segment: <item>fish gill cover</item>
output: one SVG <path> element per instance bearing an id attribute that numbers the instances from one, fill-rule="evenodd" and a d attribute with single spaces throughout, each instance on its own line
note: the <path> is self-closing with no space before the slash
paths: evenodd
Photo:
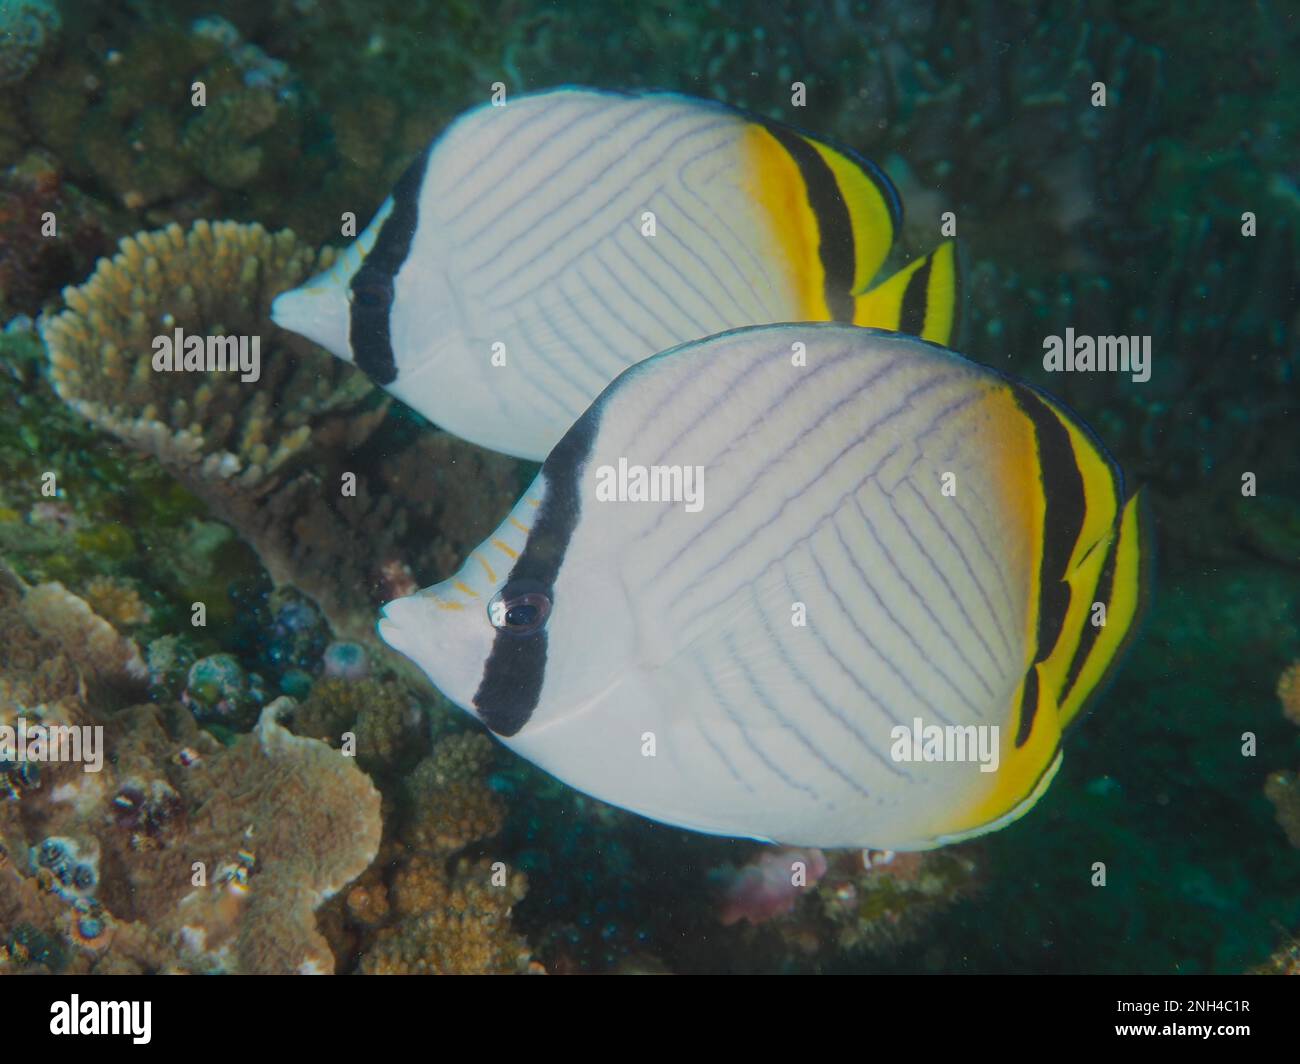
<path id="1" fill-rule="evenodd" d="M 1300 19 L 1285 5 L 949 1 L 679 5 L 603 3 L 6 0 L 0 22 L 0 971 L 21 973 L 912 972 L 1296 973 L 1300 925 L 1300 276 Z M 942 340 L 970 362 L 926 351 L 877 382 L 817 377 L 830 319 Z M 641 800 L 627 775 L 587 782 L 579 767 L 617 763 L 604 732 L 568 721 L 578 702 L 627 712 L 638 765 L 715 767 L 660 803 Z M 839 786 L 864 804 L 849 824 L 917 824 L 895 853 L 870 837 L 783 835 L 798 794 L 822 799 Z M 777 338 L 724 386 L 671 378 L 691 358 L 744 345 L 708 335 L 771 322 Z M 897 491 L 855 516 L 831 507 L 840 452 Z M 948 722 L 995 729 L 981 764 L 952 765 Z M 741 831 L 716 780 L 729 773 L 769 802 Z M 904 777 L 916 783 L 893 818 L 869 804 Z M 722 455 L 753 455 L 766 430 L 770 463 L 727 467 Z M 858 618 L 876 650 L 841 639 L 843 617 Z M 879 450 L 845 451 L 877 416 Z M 837 761 L 849 733 L 877 760 Z M 476 718 L 511 721 L 510 752 Z M 864 405 L 847 422 L 836 404 L 861 384 Z M 544 727 L 569 727 L 569 750 L 547 747 Z M 378 351 L 396 372 L 366 379 Z"/>

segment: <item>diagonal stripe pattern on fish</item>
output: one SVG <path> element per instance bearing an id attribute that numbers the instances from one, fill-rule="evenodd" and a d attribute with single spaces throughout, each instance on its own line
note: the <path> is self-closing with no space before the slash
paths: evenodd
<path id="1" fill-rule="evenodd" d="M 695 830 L 803 845 L 922 849 L 993 830 L 1023 814 L 1043 794 L 1059 762 L 1061 735 L 1103 681 L 1135 625 L 1142 585 L 1143 535 L 1138 498 L 1126 495 L 1119 472 L 1087 429 L 1044 394 L 933 344 L 902 335 L 832 323 L 749 327 L 680 346 L 621 373 L 564 435 L 515 509 L 453 579 L 387 605 L 379 634 L 516 751 L 582 791 L 656 819 Z M 993 772 L 973 761 L 899 757 L 898 734 L 914 726 L 985 729 L 996 744 Z M 628 469 L 695 470 L 696 496 L 609 491 Z"/>
<path id="2" fill-rule="evenodd" d="M 901 223 L 902 204 L 887 177 L 872 162 L 791 129 L 716 103 L 670 94 L 631 95 L 563 88 L 472 110 L 453 123 L 412 165 L 366 229 L 326 273 L 275 300 L 273 320 L 355 363 L 395 396 L 448 431 L 487 447 L 540 462 L 607 383 L 629 366 L 674 345 L 741 326 L 786 321 L 837 320 L 909 332 L 946 344 L 956 323 L 957 273 L 953 246 L 947 243 L 872 289 Z"/>

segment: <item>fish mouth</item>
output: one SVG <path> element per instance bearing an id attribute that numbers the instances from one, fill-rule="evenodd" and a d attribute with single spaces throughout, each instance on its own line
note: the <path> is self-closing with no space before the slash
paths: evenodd
<path id="1" fill-rule="evenodd" d="M 418 640 L 417 634 L 420 628 L 417 615 L 422 612 L 419 603 L 408 597 L 396 599 L 384 605 L 381 609 L 381 615 L 377 625 L 378 634 L 388 646 L 410 658 L 423 668 L 416 652 Z"/>
<path id="2" fill-rule="evenodd" d="M 350 307 L 344 291 L 329 283 L 324 276 L 295 289 L 281 293 L 271 302 L 270 315 L 272 322 L 280 328 L 304 337 L 345 361 L 352 361 L 348 338 L 349 315 Z"/>

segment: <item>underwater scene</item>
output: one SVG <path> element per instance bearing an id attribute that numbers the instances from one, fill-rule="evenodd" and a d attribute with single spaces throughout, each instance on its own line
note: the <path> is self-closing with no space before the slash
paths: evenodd
<path id="1" fill-rule="evenodd" d="M 1300 974 L 1300 6 L 1280 0 L 1233 4 L 1098 0 L 701 0 L 0 0 L 0 974 Z"/>

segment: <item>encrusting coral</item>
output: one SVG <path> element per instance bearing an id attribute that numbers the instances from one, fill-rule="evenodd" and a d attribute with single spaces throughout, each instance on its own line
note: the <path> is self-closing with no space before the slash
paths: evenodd
<path id="1" fill-rule="evenodd" d="M 51 582 L 26 589 L 21 606 L 21 615 L 43 638 L 57 645 L 79 665 L 82 683 L 96 683 L 112 687 L 140 687 L 147 677 L 147 670 L 139 645 L 118 633 L 111 623 L 95 612 L 87 601 L 73 594 L 59 583 Z"/>
<path id="2" fill-rule="evenodd" d="M 102 728 L 99 765 L 66 760 L 41 763 L 38 774 L 13 782 L 7 765 L 0 807 L 0 968 L 86 971 L 309 972 L 334 970 L 334 955 L 316 927 L 315 910 L 369 866 L 381 842 L 380 794 L 354 761 L 316 740 L 291 734 L 279 722 L 294 706 L 286 697 L 266 706 L 254 731 L 224 747 L 174 703 L 115 708 L 88 694 L 82 674 L 102 668 L 103 646 L 60 638 L 75 625 L 87 627 L 88 606 L 67 592 L 35 587 L 25 595 L 9 581 L 0 586 L 0 621 L 8 635 L 0 651 L 4 724 Z M 33 952 L 34 939 L 63 945 Z"/>
<path id="3" fill-rule="evenodd" d="M 526 893 L 527 879 L 521 871 L 485 854 L 482 843 L 501 832 L 507 813 L 505 801 L 491 788 L 488 776 L 497 750 L 481 733 L 460 731 L 454 719 L 432 713 L 396 678 L 319 678 L 308 697 L 292 713 L 293 730 L 355 751 L 357 763 L 370 772 L 384 792 L 385 841 L 376 860 L 342 897 L 322 910 L 322 926 L 336 956 L 354 958 L 358 972 L 377 974 L 489 972 L 522 971 L 529 966 L 530 947 L 511 925 L 512 908 Z M 438 733 L 431 746 L 430 731 Z"/>

